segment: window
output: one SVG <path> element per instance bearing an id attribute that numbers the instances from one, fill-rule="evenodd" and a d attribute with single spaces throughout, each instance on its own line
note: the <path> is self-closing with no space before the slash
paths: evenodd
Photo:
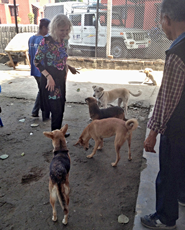
<path id="1" fill-rule="evenodd" d="M 95 23 L 94 25 L 95 21 L 95 15 L 93 14 L 86 14 L 85 17 L 85 21 L 84 26 L 95 26 Z"/>
<path id="2" fill-rule="evenodd" d="M 9 6 L 10 10 L 10 14 L 11 16 L 15 16 L 14 11 L 14 6 Z M 16 14 L 18 17 L 18 6 L 16 6 Z"/>
<path id="3" fill-rule="evenodd" d="M 72 23 L 73 26 L 81 26 L 81 15 L 80 14 L 78 15 L 70 15 L 70 19 Z"/>
<path id="4" fill-rule="evenodd" d="M 3 0 L 0 2 L 5 3 L 9 3 L 9 0 Z"/>

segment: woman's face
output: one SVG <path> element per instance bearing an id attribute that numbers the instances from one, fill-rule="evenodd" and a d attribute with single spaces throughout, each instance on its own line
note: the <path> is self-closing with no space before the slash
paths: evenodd
<path id="1" fill-rule="evenodd" d="M 60 40 L 62 40 L 67 36 L 68 36 L 70 29 L 70 28 L 68 25 L 64 27 L 59 27 L 56 32 L 57 36 Z"/>

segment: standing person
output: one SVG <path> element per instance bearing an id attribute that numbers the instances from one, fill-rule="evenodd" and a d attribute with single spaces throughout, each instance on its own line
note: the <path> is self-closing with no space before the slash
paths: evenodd
<path id="1" fill-rule="evenodd" d="M 174 40 L 169 50 L 166 51 L 166 58 L 162 82 L 156 102 L 153 114 L 148 124 L 148 128 L 151 129 L 149 134 L 144 143 L 145 150 L 148 152 L 155 152 L 154 147 L 156 143 L 156 137 L 160 132 L 161 136 L 160 139 L 159 156 L 160 170 L 156 179 L 156 213 L 142 217 L 141 218 L 141 223 L 146 227 L 152 229 L 176 229 L 176 221 L 178 218 L 178 205 L 185 206 L 185 0 L 163 0 L 161 7 L 161 22 L 163 30 L 169 40 Z"/>
<path id="2" fill-rule="evenodd" d="M 37 83 L 39 91 L 38 92 L 33 109 L 32 110 L 32 115 L 33 117 L 37 117 L 39 116 L 40 102 L 40 83 L 41 75 L 40 71 L 36 68 L 33 62 L 34 60 L 35 54 L 37 50 L 39 44 L 43 37 L 47 34 L 48 34 L 48 28 L 50 21 L 49 19 L 44 18 L 40 20 L 39 29 L 38 33 L 35 35 L 31 36 L 28 42 L 29 50 L 29 57 L 31 68 L 31 76 L 35 76 L 34 77 Z"/>
<path id="3" fill-rule="evenodd" d="M 66 48 L 65 44 L 67 39 L 69 39 L 69 34 L 71 30 L 72 26 L 70 21 L 67 16 L 62 14 L 57 14 L 52 20 L 49 26 L 50 35 L 44 37 L 41 42 L 36 53 L 34 62 L 36 67 L 39 69 L 42 74 L 41 79 L 41 107 L 42 111 L 47 114 L 51 111 L 51 130 L 60 129 L 62 125 L 64 109 L 65 107 L 65 100 L 66 82 L 67 68 L 74 74 L 79 73 L 76 69 L 66 64 L 67 58 L 68 56 L 66 52 Z M 69 137 L 69 134 L 65 135 Z"/>

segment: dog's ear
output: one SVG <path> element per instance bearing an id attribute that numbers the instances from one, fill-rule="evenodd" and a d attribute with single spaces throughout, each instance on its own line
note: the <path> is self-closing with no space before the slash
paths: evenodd
<path id="1" fill-rule="evenodd" d="M 93 89 L 97 88 L 95 87 L 97 86 L 92 86 Z"/>
<path id="2" fill-rule="evenodd" d="M 103 87 L 99 87 L 99 90 L 102 91 L 105 89 Z"/>
<path id="3" fill-rule="evenodd" d="M 53 133 L 51 132 L 43 132 L 44 135 L 49 138 L 53 139 Z"/>
<path id="4" fill-rule="evenodd" d="M 62 131 L 62 132 L 65 136 L 65 132 L 66 133 L 68 128 L 68 124 L 66 124 L 59 130 Z"/>

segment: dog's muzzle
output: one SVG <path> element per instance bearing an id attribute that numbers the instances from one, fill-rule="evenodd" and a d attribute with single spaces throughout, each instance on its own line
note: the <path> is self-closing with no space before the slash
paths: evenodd
<path id="1" fill-rule="evenodd" d="M 95 94 L 93 94 L 93 97 L 95 97 Z"/>

